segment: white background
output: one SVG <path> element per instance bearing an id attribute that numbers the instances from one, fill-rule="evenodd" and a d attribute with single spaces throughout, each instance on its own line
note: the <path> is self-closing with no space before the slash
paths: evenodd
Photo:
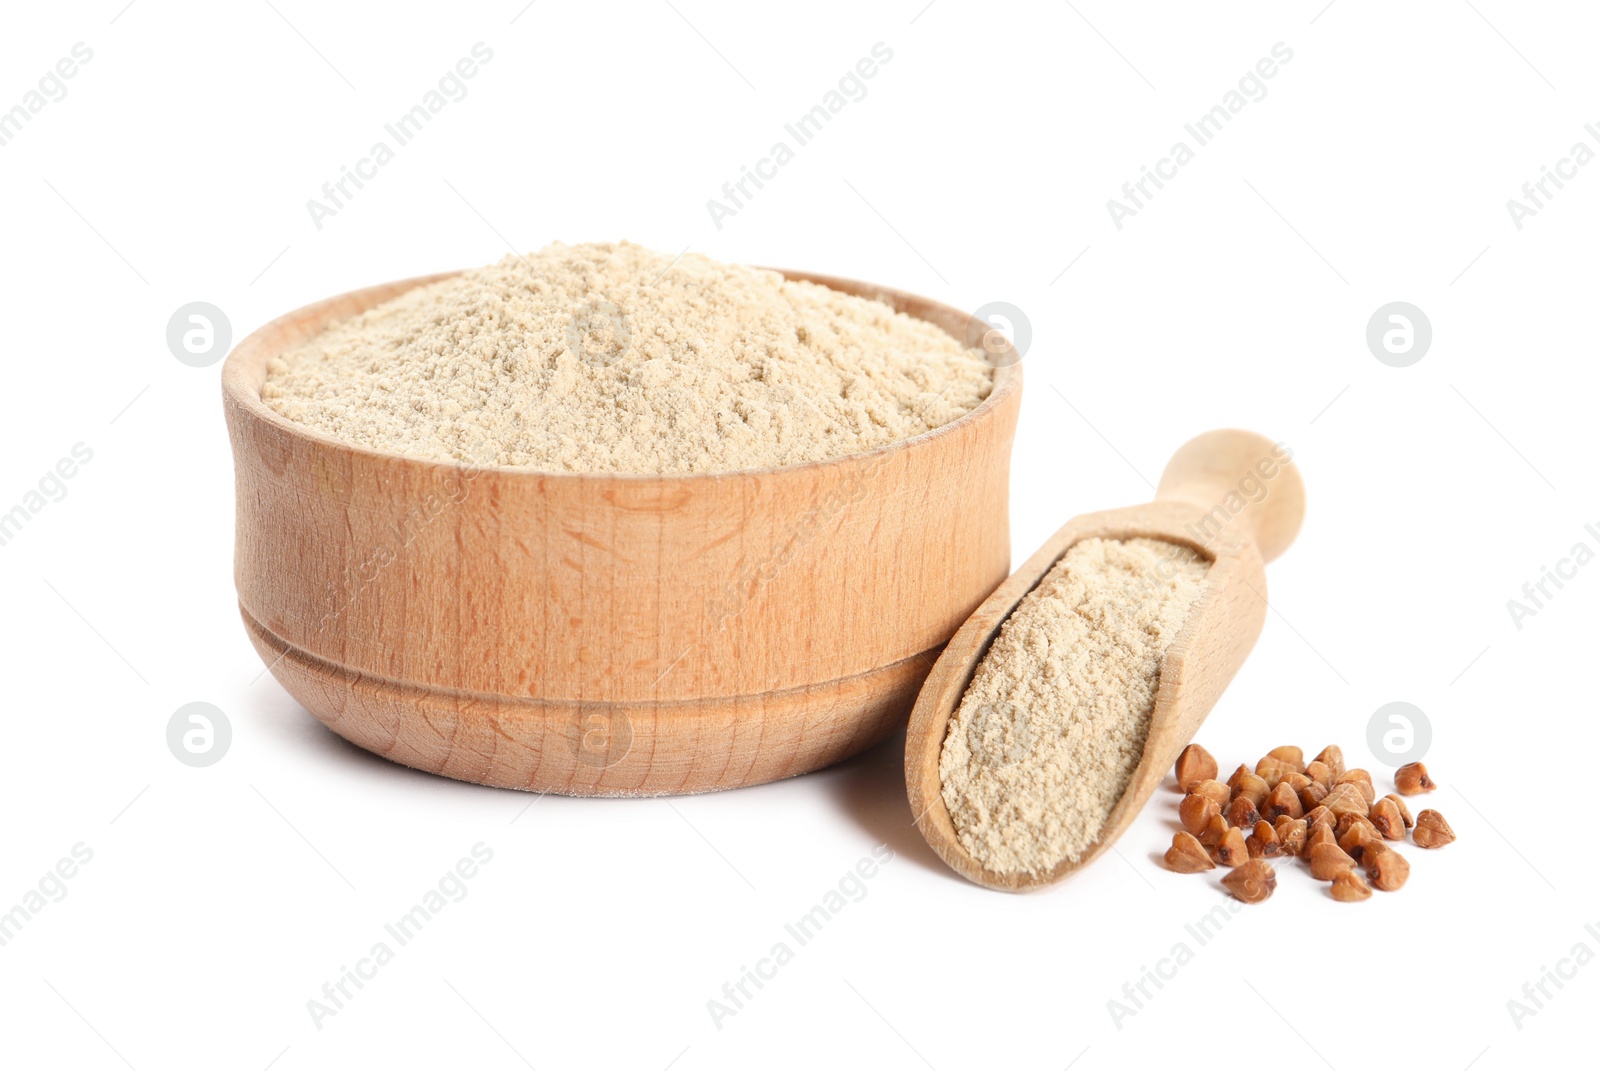
<path id="1" fill-rule="evenodd" d="M 415 5 L 110 1 L 10 7 L 0 39 L 0 106 L 9 107 L 80 40 L 95 56 L 0 154 L 6 359 L 0 510 L 11 508 L 79 441 L 94 457 L 0 554 L 6 684 L 0 908 L 10 907 L 80 841 L 94 856 L 0 951 L 0 1056 L 8 1066 L 266 1068 L 359 1066 L 604 1067 L 1232 1067 L 1241 1056 L 1313 1067 L 1571 1065 L 1600 988 L 1600 966 L 1587 965 L 1519 1028 L 1506 1004 L 1581 942 L 1600 954 L 1588 778 L 1600 741 L 1590 687 L 1600 565 L 1587 566 L 1518 630 L 1505 605 L 1600 522 L 1594 475 L 1594 258 L 1600 167 L 1588 166 L 1519 230 L 1505 204 L 1600 121 L 1592 8 L 1483 1 L 1139 6 L 956 0 L 745 5 L 702 0 Z M 969 308 L 1000 299 L 1026 310 L 1034 335 L 1013 471 L 1014 561 L 1075 513 L 1144 500 L 1172 448 L 1208 426 L 1252 427 L 1292 445 L 1310 491 L 1305 531 L 1269 573 L 1274 607 L 1256 651 L 1200 735 L 1228 766 L 1280 744 L 1338 744 L 1388 782 L 1365 742 L 1369 715 L 1391 699 L 1417 703 L 1431 719 L 1438 806 L 1460 840 L 1413 860 L 1405 891 L 1341 906 L 1296 865 L 1281 866 L 1279 893 L 1200 948 L 1183 928 L 1224 901 L 1214 878 L 1161 870 L 1176 798 L 1164 792 L 1103 861 L 1065 885 L 1023 898 L 982 890 L 945 871 L 910 825 L 898 739 L 838 768 L 781 784 L 705 797 L 633 801 L 538 798 L 451 782 L 389 764 L 341 743 L 265 676 L 238 620 L 231 581 L 232 477 L 217 371 L 180 365 L 164 342 L 171 312 L 199 299 L 224 309 L 237 339 L 274 316 L 332 293 L 568 240 L 616 239 L 875 280 Z M 495 51 L 469 90 L 319 232 L 304 207 L 479 40 Z M 468 891 L 320 1030 L 306 1005 L 478 841 L 495 852 Z M 881 40 L 894 60 L 748 207 L 717 229 L 704 205 Z M 1281 40 L 1294 59 L 1151 203 L 1118 231 L 1105 206 Z M 736 1016 L 715 1027 L 707 1003 L 881 842 L 896 858 Z M 1363 340 L 1372 311 L 1394 299 L 1416 303 L 1433 322 L 1433 348 L 1409 369 L 1380 365 Z M 167 719 L 195 699 L 223 708 L 235 738 L 220 764 L 193 770 L 167 752 Z M 1106 1005 L 1183 940 L 1195 958 L 1120 1025 Z"/>

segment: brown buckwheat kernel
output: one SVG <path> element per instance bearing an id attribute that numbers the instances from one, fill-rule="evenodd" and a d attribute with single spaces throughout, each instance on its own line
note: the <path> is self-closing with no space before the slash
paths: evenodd
<path id="1" fill-rule="evenodd" d="M 1216 861 L 1221 865 L 1229 867 L 1238 867 L 1249 859 L 1245 835 L 1240 828 L 1229 828 L 1216 849 Z"/>
<path id="2" fill-rule="evenodd" d="M 1221 814 L 1215 801 L 1200 795 L 1192 793 L 1184 797 L 1179 806 L 1179 819 L 1185 830 L 1196 837 L 1204 830 L 1212 817 Z"/>
<path id="3" fill-rule="evenodd" d="M 1346 814 L 1358 814 L 1365 817 L 1370 805 L 1356 784 L 1345 783 L 1337 786 L 1322 800 L 1321 805 L 1334 815 L 1335 819 Z"/>
<path id="4" fill-rule="evenodd" d="M 1368 772 L 1363 769 L 1353 769 L 1347 771 L 1335 780 L 1335 787 L 1342 784 L 1354 784 L 1360 791 L 1369 807 L 1375 800 L 1376 796 L 1375 787 Z"/>
<path id="5" fill-rule="evenodd" d="M 1404 885 L 1409 875 L 1409 864 L 1398 852 L 1379 842 L 1370 842 L 1363 852 L 1363 865 L 1373 886 L 1384 891 L 1396 891 Z"/>
<path id="6" fill-rule="evenodd" d="M 1250 858 L 1274 858 L 1284 854 L 1284 848 L 1277 836 L 1274 827 L 1263 819 L 1257 822 L 1252 833 L 1246 839 L 1246 849 Z"/>
<path id="7" fill-rule="evenodd" d="M 1354 870 L 1344 870 L 1337 874 L 1332 881 L 1330 892 L 1335 900 L 1343 902 L 1354 902 L 1369 899 L 1372 895 L 1370 887 L 1361 875 Z"/>
<path id="8" fill-rule="evenodd" d="M 1220 845 L 1229 827 L 1224 817 L 1219 813 L 1210 818 L 1202 832 L 1196 835 L 1198 840 L 1206 847 L 1214 849 Z"/>
<path id="9" fill-rule="evenodd" d="M 1267 753 L 1268 757 L 1275 758 L 1292 766 L 1296 772 L 1302 772 L 1305 768 L 1305 762 L 1302 749 L 1294 746 L 1281 746 L 1272 749 Z"/>
<path id="10" fill-rule="evenodd" d="M 1395 803 L 1406 829 L 1411 828 L 1416 824 L 1412 814 L 1403 798 L 1396 794 L 1390 793 L 1383 798 Z"/>
<path id="11" fill-rule="evenodd" d="M 1215 802 L 1219 810 L 1226 807 L 1232 798 L 1232 794 L 1227 785 L 1214 779 L 1204 779 L 1193 784 L 1188 790 L 1191 793 L 1206 797 Z"/>
<path id="12" fill-rule="evenodd" d="M 1409 796 L 1432 791 L 1437 787 L 1436 783 L 1431 779 L 1425 766 L 1421 762 L 1403 765 L 1395 772 L 1395 783 L 1400 795 Z"/>
<path id="13" fill-rule="evenodd" d="M 1287 779 L 1289 775 L 1297 772 L 1293 766 L 1278 759 L 1269 756 L 1261 759 L 1256 765 L 1255 772 L 1260 777 L 1270 786 L 1275 786 Z"/>
<path id="14" fill-rule="evenodd" d="M 1381 844 L 1382 838 L 1368 823 L 1354 823 L 1349 826 L 1344 833 L 1338 835 L 1337 846 L 1358 863 L 1362 860 L 1364 851 L 1372 844 Z"/>
<path id="15" fill-rule="evenodd" d="M 1314 760 L 1322 763 L 1330 769 L 1332 777 L 1336 778 L 1346 771 L 1342 750 L 1336 745 L 1329 745 L 1320 752 Z"/>
<path id="16" fill-rule="evenodd" d="M 1250 767 L 1245 764 L 1240 764 L 1225 781 L 1231 792 L 1235 794 L 1238 792 L 1242 778 L 1253 773 Z"/>
<path id="17" fill-rule="evenodd" d="M 1306 765 L 1305 776 L 1327 789 L 1332 787 L 1334 776 L 1329 766 L 1321 761 L 1314 760 Z"/>
<path id="18" fill-rule="evenodd" d="M 1319 806 L 1329 793 L 1329 789 L 1319 782 L 1314 781 L 1299 791 L 1299 797 L 1304 811 L 1308 812 Z"/>
<path id="19" fill-rule="evenodd" d="M 1308 859 L 1312 876 L 1318 880 L 1333 880 L 1339 872 L 1350 869 L 1355 866 L 1354 860 L 1335 844 L 1316 844 L 1309 849 Z"/>
<path id="20" fill-rule="evenodd" d="M 1246 903 L 1258 903 L 1270 897 L 1276 886 L 1276 874 L 1272 866 L 1263 859 L 1253 859 L 1246 862 L 1222 878 L 1222 883 L 1233 896 Z"/>
<path id="21" fill-rule="evenodd" d="M 1413 840 L 1418 846 L 1431 849 L 1441 847 L 1452 842 L 1456 839 L 1453 829 L 1438 811 L 1431 809 L 1424 809 L 1418 814 L 1413 832 Z"/>
<path id="22" fill-rule="evenodd" d="M 1248 798 L 1241 796 L 1235 798 L 1225 811 L 1225 816 L 1230 826 L 1245 829 L 1252 829 L 1261 816 L 1256 808 Z"/>
<path id="23" fill-rule="evenodd" d="M 1181 789 L 1186 792 L 1192 791 L 1191 785 L 1198 781 L 1215 779 L 1219 771 L 1215 758 L 1205 749 L 1197 744 L 1191 743 L 1182 751 L 1175 765 L 1175 775 Z"/>
<path id="24" fill-rule="evenodd" d="M 1262 778 L 1242 766 L 1233 779 L 1228 782 L 1234 798 L 1247 798 L 1254 807 L 1260 804 L 1272 787 Z"/>
<path id="25" fill-rule="evenodd" d="M 1369 812 L 1369 818 L 1379 834 L 1386 840 L 1394 841 L 1404 839 L 1406 824 L 1398 808 L 1392 800 L 1386 797 L 1375 802 Z"/>
<path id="26" fill-rule="evenodd" d="M 1301 818 L 1304 812 L 1300 800 L 1289 784 L 1285 782 L 1278 785 L 1270 792 L 1262 809 L 1262 817 L 1274 822 L 1278 817 L 1286 815 L 1291 818 Z"/>
<path id="27" fill-rule="evenodd" d="M 1213 869 L 1215 865 L 1200 842 L 1188 832 L 1180 831 L 1174 834 L 1172 844 L 1165 855 L 1166 866 L 1179 873 L 1193 873 Z"/>
<path id="28" fill-rule="evenodd" d="M 1356 826 L 1360 826 L 1375 836 L 1379 835 L 1376 827 L 1366 815 L 1350 813 L 1350 814 L 1341 815 L 1335 824 L 1334 830 L 1336 837 L 1343 838 L 1350 829 Z"/>
<path id="29" fill-rule="evenodd" d="M 1306 821 L 1302 818 L 1292 819 L 1287 816 L 1277 818 L 1274 829 L 1276 835 L 1282 846 L 1284 855 L 1299 856 L 1304 850 L 1309 833 Z"/>

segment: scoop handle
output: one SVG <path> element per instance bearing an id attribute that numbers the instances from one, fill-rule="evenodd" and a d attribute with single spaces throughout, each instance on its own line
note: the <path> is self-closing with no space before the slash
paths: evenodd
<path id="1" fill-rule="evenodd" d="M 1155 501 L 1181 502 L 1195 508 L 1195 519 L 1184 529 L 1201 544 L 1210 547 L 1222 540 L 1244 538 L 1254 541 L 1264 561 L 1273 561 L 1291 544 L 1301 528 L 1305 507 L 1305 486 L 1288 447 L 1255 432 L 1238 429 L 1218 429 L 1202 433 L 1181 446 L 1167 463 L 1156 491 Z"/>

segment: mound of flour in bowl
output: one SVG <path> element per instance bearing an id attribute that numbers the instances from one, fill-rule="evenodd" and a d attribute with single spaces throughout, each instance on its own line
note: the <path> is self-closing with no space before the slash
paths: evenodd
<path id="1" fill-rule="evenodd" d="M 993 371 L 981 355 L 931 324 L 897 313 L 883 303 L 692 254 L 675 258 L 629 243 L 556 245 L 526 257 L 515 257 L 407 292 L 327 330 L 270 362 L 262 399 L 281 415 L 348 443 L 421 458 L 572 472 L 695 473 L 784 466 L 860 453 L 940 427 L 976 407 L 989 394 Z"/>

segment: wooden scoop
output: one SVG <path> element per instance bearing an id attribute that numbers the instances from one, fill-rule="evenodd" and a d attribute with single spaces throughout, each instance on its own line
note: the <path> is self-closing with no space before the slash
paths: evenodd
<path id="1" fill-rule="evenodd" d="M 1056 883 L 1089 863 L 1117 840 L 1159 785 L 1253 647 L 1267 612 L 1264 564 L 1280 555 L 1295 538 L 1304 516 L 1304 486 L 1287 448 L 1248 430 L 1214 430 L 1188 441 L 1170 459 L 1151 503 L 1082 515 L 1068 522 L 980 605 L 947 645 L 923 686 L 909 724 L 905 768 L 910 804 L 923 837 L 949 866 L 972 881 L 995 889 L 1018 891 Z M 1210 559 L 1204 590 L 1162 660 L 1152 720 L 1142 759 L 1097 838 L 1076 861 L 1064 860 L 1047 874 L 999 873 L 980 865 L 961 845 L 941 794 L 939 762 L 949 722 L 1002 623 L 1074 543 L 1095 537 L 1115 539 L 1150 537 L 1190 547 Z"/>

